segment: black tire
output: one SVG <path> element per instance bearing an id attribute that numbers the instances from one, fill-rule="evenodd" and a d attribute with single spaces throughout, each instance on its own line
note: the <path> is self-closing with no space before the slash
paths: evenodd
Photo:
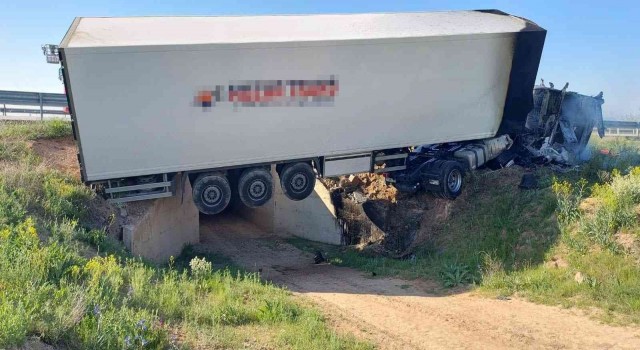
<path id="1" fill-rule="evenodd" d="M 308 197 L 313 192 L 315 185 L 316 175 L 311 165 L 307 163 L 300 162 L 285 165 L 280 173 L 280 183 L 284 194 L 290 199 L 296 201 L 302 200 Z"/>
<path id="2" fill-rule="evenodd" d="M 464 169 L 457 161 L 444 161 L 440 167 L 439 178 L 440 189 L 437 194 L 443 198 L 454 200 L 461 194 L 464 180 Z"/>
<path id="3" fill-rule="evenodd" d="M 209 215 L 217 214 L 223 211 L 229 204 L 231 197 L 231 188 L 227 177 L 221 174 L 209 173 L 204 173 L 199 175 L 193 183 L 193 200 L 196 206 L 201 213 Z"/>
<path id="4" fill-rule="evenodd" d="M 255 208 L 263 205 L 269 201 L 272 197 L 273 181 L 270 171 L 263 168 L 250 168 L 243 171 L 238 180 L 238 194 L 240 199 L 244 205 L 251 208 Z"/>

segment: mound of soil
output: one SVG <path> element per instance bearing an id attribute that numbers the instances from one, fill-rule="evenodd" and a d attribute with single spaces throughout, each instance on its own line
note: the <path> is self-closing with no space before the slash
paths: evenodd
<path id="1" fill-rule="evenodd" d="M 360 190 L 369 198 L 376 200 L 383 200 L 391 202 L 396 202 L 397 198 L 399 195 L 398 191 L 393 187 L 386 184 L 384 176 L 377 174 L 366 173 L 368 174 L 360 174 L 355 176 L 359 181 Z"/>
<path id="2" fill-rule="evenodd" d="M 362 174 L 354 176 L 322 180 L 334 194 L 334 202 L 338 210 L 338 217 L 345 229 L 346 242 L 356 246 L 364 252 L 376 255 L 382 255 L 399 258 L 409 256 L 416 247 L 425 243 L 444 233 L 445 228 L 453 213 L 463 213 L 467 210 L 473 210 L 475 199 L 470 196 L 491 196 L 491 187 L 506 185 L 516 190 L 525 170 L 517 166 L 494 171 L 481 170 L 467 176 L 465 187 L 461 195 L 454 201 L 436 197 L 428 193 L 409 195 L 401 193 L 391 186 L 387 186 L 382 175 L 372 174 Z"/>

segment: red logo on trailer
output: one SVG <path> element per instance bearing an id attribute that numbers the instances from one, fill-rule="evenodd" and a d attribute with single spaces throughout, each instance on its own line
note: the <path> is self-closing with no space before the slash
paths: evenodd
<path id="1" fill-rule="evenodd" d="M 232 81 L 226 86 L 218 85 L 211 89 L 197 91 L 193 104 L 206 110 L 223 102 L 232 102 L 234 107 L 293 107 L 316 106 L 333 106 L 334 99 L 338 95 L 339 87 L 338 80 L 333 76 L 327 79 L 301 80 L 264 80 L 242 81 Z"/>

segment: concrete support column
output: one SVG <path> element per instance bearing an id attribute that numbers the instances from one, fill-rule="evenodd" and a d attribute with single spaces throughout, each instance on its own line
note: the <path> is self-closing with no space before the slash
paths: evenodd
<path id="1" fill-rule="evenodd" d="M 176 196 L 148 201 L 142 214 L 133 219 L 131 223 L 123 227 L 123 238 L 125 245 L 134 256 L 141 256 L 154 262 L 159 263 L 167 262 L 170 256 L 178 256 L 185 245 L 198 243 L 200 235 L 199 226 L 199 213 L 192 200 L 192 190 L 188 180 L 184 185 L 184 197 L 182 201 L 182 185 L 181 176 L 179 173 L 175 178 L 176 188 Z"/>

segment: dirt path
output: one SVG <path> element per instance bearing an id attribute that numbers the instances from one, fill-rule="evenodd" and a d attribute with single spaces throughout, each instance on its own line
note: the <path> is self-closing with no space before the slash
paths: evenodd
<path id="1" fill-rule="evenodd" d="M 373 342 L 383 349 L 439 349 L 443 348 L 486 349 L 540 348 L 547 349 L 640 349 L 640 330 L 628 327 L 615 327 L 601 324 L 577 313 L 555 307 L 538 305 L 519 300 L 499 300 L 477 297 L 465 292 L 449 295 L 435 292 L 438 288 L 423 282 L 414 282 L 391 278 L 372 278 L 357 270 L 327 265 L 313 265 L 313 256 L 283 241 L 282 237 L 269 236 L 251 223 L 239 221 L 232 217 L 221 216 L 205 220 L 201 228 L 202 248 L 228 256 L 238 264 L 252 271 L 260 271 L 263 277 L 285 286 L 295 293 L 310 298 L 322 308 L 336 328 Z"/>

